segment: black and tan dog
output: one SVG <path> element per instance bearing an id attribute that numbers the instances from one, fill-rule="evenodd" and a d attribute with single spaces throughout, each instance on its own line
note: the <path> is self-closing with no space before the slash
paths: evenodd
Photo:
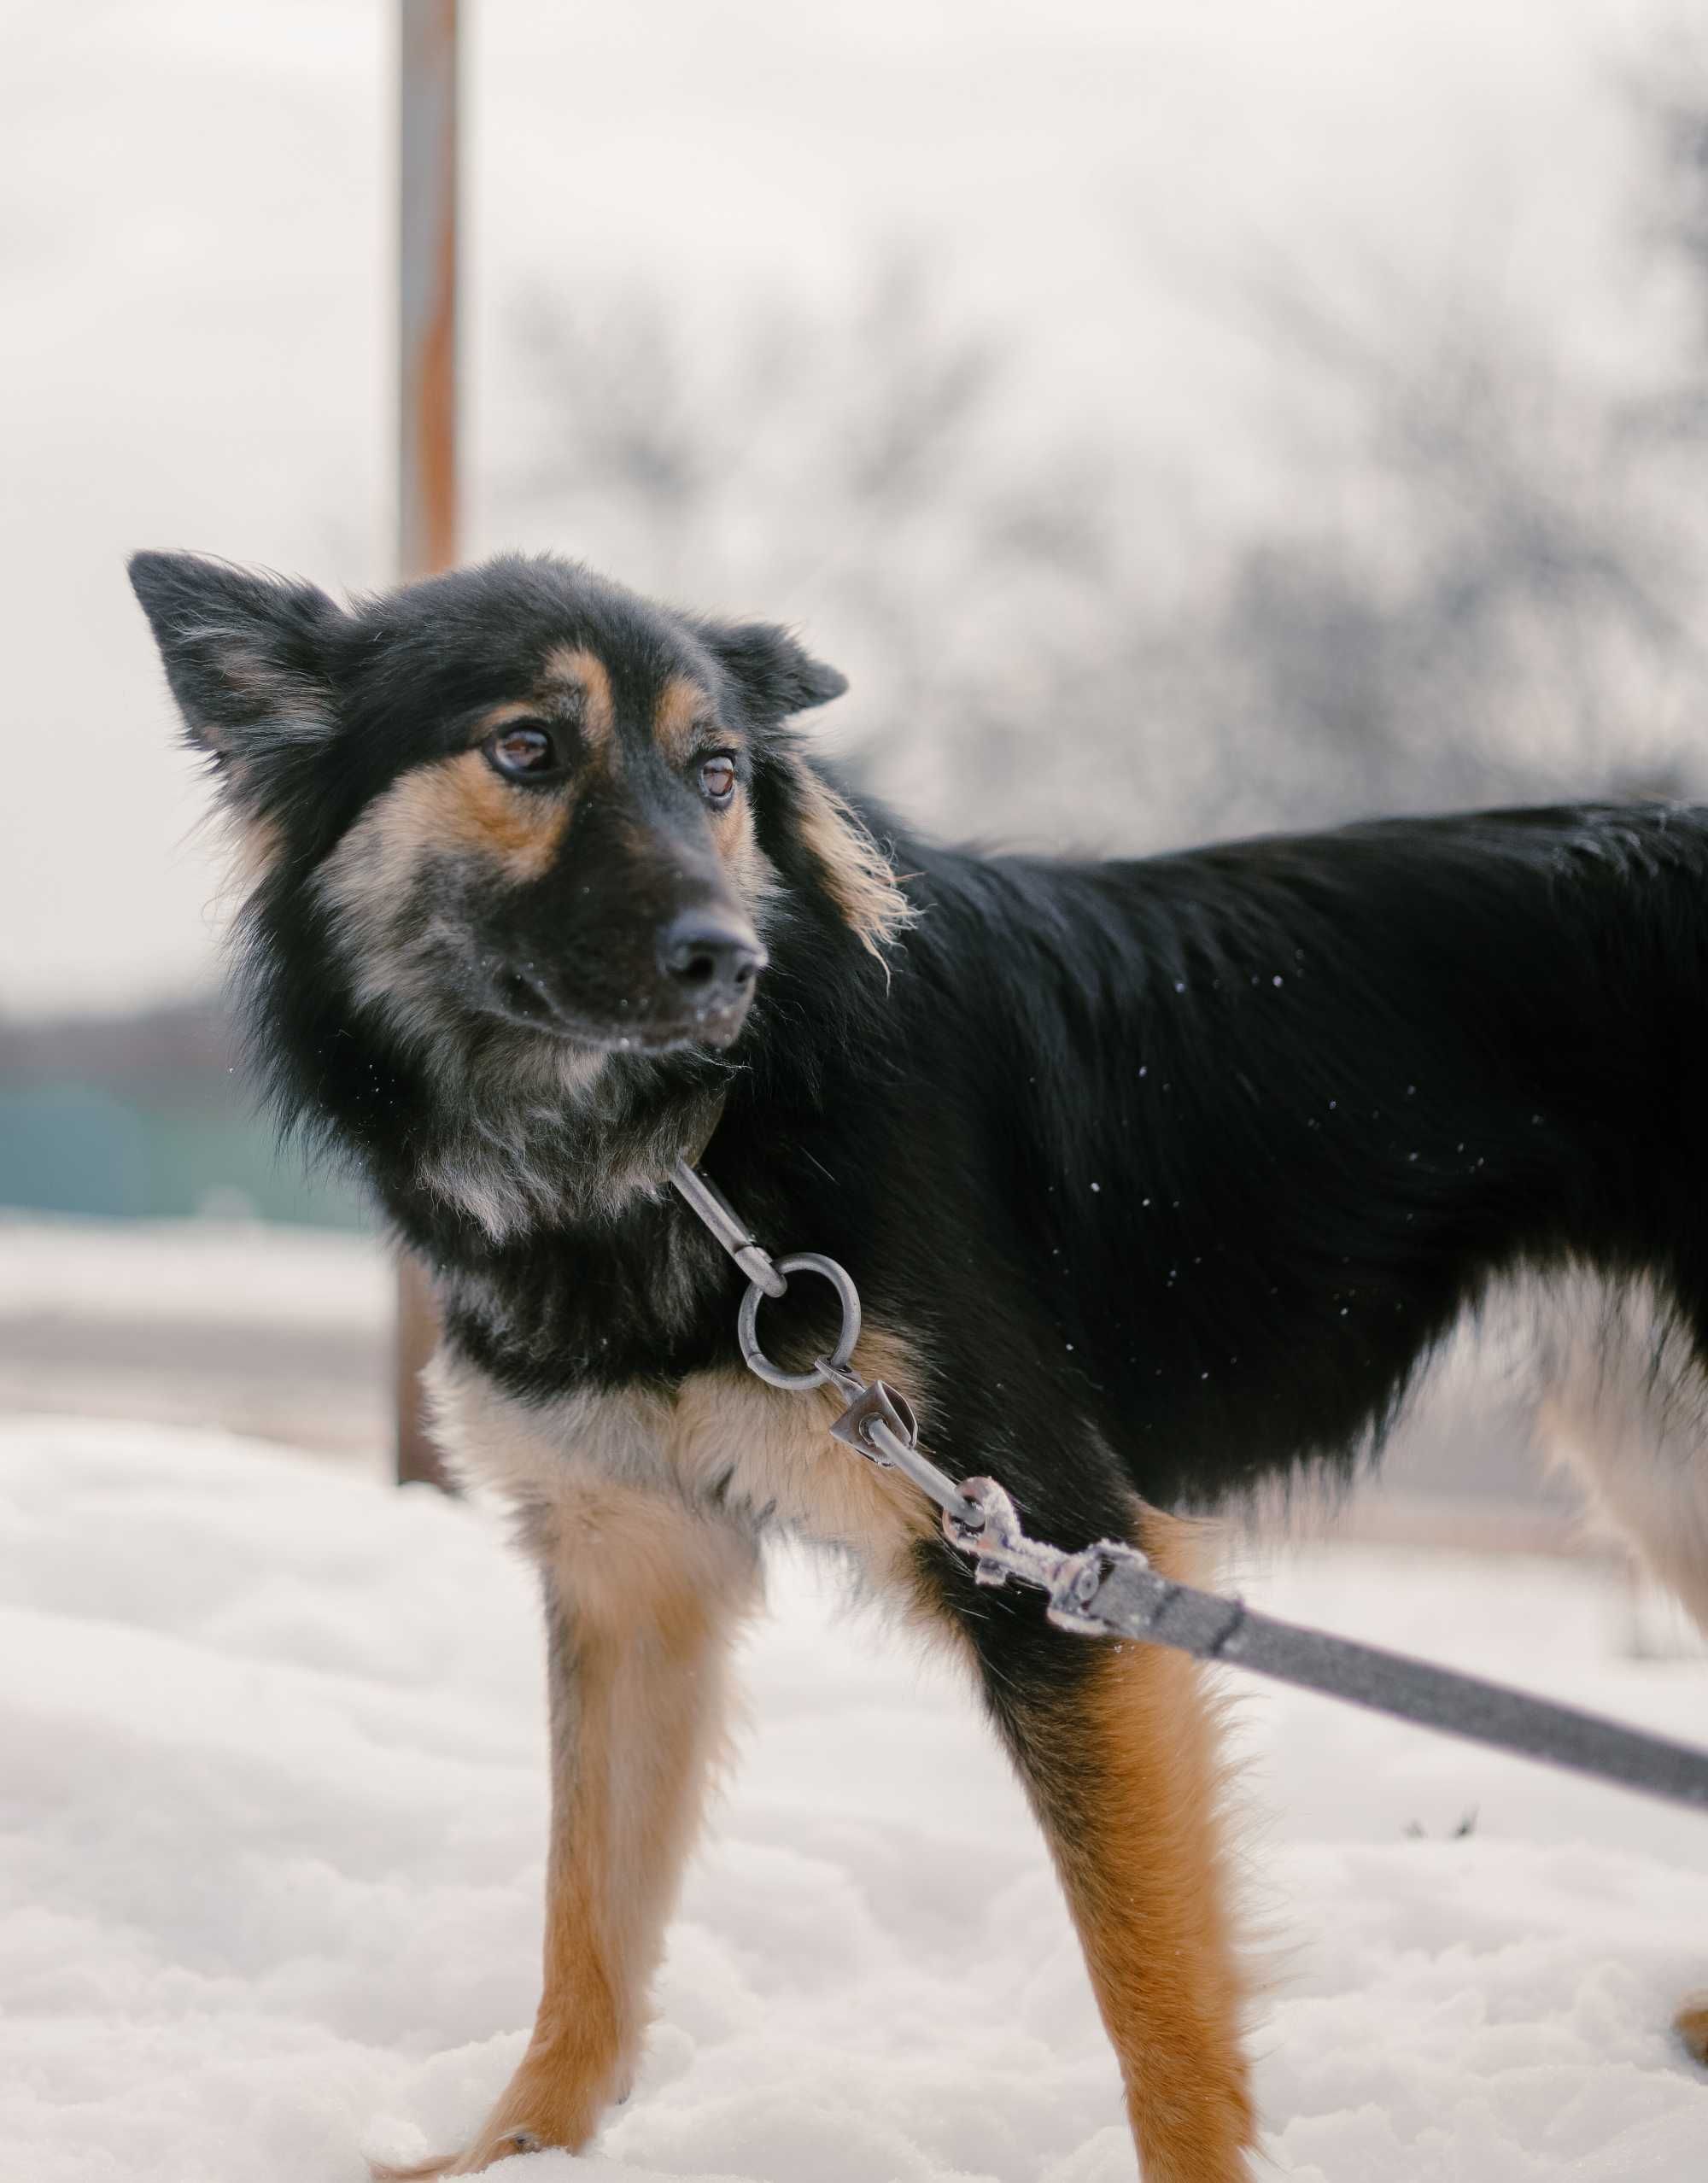
<path id="1" fill-rule="evenodd" d="M 768 1243 L 834 1255 L 866 1299 L 859 1367 L 911 1396 L 940 1465 L 1003 1479 L 1035 1533 L 1068 1548 L 1119 1532 L 1176 1568 L 1191 1511 L 1308 1464 L 1348 1465 L 1378 1439 L 1424 1358 L 1502 1281 L 1551 1301 L 1552 1399 L 1604 1500 L 1699 1615 L 1708 1608 L 1703 1089 L 1708 979 L 1708 814 L 1589 807 L 1375 825 L 1130 863 L 986 857 L 920 842 L 841 793 L 790 723 L 844 687 L 780 630 L 669 612 L 559 561 L 506 559 L 354 607 L 208 559 L 147 554 L 132 567 L 192 740 L 208 754 L 248 867 L 240 974 L 257 1056 L 283 1120 L 347 1158 L 437 1280 L 446 1336 L 432 1375 L 442 1435 L 457 1464 L 511 1497 L 546 1586 L 553 1776 L 544 1989 L 532 2042 L 510 2088 L 467 2153 L 418 2173 L 470 2173 L 519 2148 L 586 2145 L 635 2069 L 651 1979 L 720 1729 L 730 1637 L 758 1598 L 758 1542 L 775 1526 L 833 1544 L 969 1663 L 1048 1838 L 1124 2075 L 1133 2133 L 1151 2183 L 1235 2183 L 1255 2131 L 1215 1818 L 1216 1752 L 1196 1671 L 1176 1656 L 1058 1634 L 1031 1597 L 977 1589 L 917 1494 L 828 1438 L 834 1402 L 769 1390 L 742 1369 L 733 1330 L 740 1278 L 667 1185 L 678 1155 L 699 1160 Z M 806 1360 L 826 1336 L 797 1287 L 763 1321 L 772 1354 Z"/>

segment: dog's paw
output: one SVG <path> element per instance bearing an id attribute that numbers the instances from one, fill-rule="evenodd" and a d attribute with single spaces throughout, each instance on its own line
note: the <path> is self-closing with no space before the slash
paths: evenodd
<path id="1" fill-rule="evenodd" d="M 462 2155 L 449 2154 L 406 2167 L 370 2163 L 371 2183 L 436 2183 L 436 2179 L 476 2174 L 507 2158 L 547 2149 L 547 2140 L 530 2129 L 512 2128 L 484 2134 L 476 2145 Z"/>
<path id="2" fill-rule="evenodd" d="M 504 2128 L 484 2138 L 445 2172 L 449 2177 L 483 2173 L 494 2165 L 516 2156 L 547 2150 L 549 2141 L 542 2135 L 528 2128 Z"/>
<path id="3" fill-rule="evenodd" d="M 635 2075 L 632 2059 L 594 2073 L 588 2071 L 583 2050 L 538 2040 L 529 2047 L 503 2094 L 466 2150 L 416 2165 L 372 2167 L 373 2183 L 437 2183 L 437 2179 L 480 2174 L 514 2157 L 544 2151 L 583 2151 L 594 2138 L 602 2115 L 613 2099 L 625 2098 Z"/>
<path id="4" fill-rule="evenodd" d="M 1689 1995 L 1681 2006 L 1674 2020 L 1674 2030 L 1691 2058 L 1701 2066 L 1708 2067 L 1708 1988 Z"/>

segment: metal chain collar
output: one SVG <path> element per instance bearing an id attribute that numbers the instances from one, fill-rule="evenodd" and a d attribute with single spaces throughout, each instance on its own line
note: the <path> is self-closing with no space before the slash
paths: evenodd
<path id="1" fill-rule="evenodd" d="M 1045 1592 L 1050 1620 L 1079 1634 L 1132 1636 L 1130 1601 L 1120 1612 L 1099 1597 L 1118 1571 L 1129 1580 L 1145 1579 L 1155 1594 L 1146 1630 L 1184 1590 L 1153 1571 L 1146 1555 L 1126 1542 L 1105 1540 L 1073 1554 L 1027 1536 L 1008 1491 L 989 1477 L 955 1481 L 918 1449 L 918 1425 L 908 1400 L 880 1379 L 864 1381 L 850 1362 L 861 1331 L 861 1307 L 857 1285 L 840 1263 L 816 1252 L 797 1253 L 775 1261 L 714 1185 L 684 1160 L 677 1161 L 671 1180 L 682 1197 L 749 1279 L 738 1314 L 738 1343 L 748 1368 L 771 1387 L 804 1393 L 827 1384 L 840 1393 L 847 1406 L 829 1429 L 833 1436 L 876 1466 L 901 1472 L 940 1507 L 945 1538 L 974 1561 L 976 1582 L 995 1588 L 1012 1580 Z M 817 1273 L 835 1289 L 842 1314 L 837 1343 L 804 1372 L 786 1372 L 766 1355 L 757 1332 L 760 1303 L 786 1293 L 791 1273 Z M 1218 1655 L 1246 1611 L 1236 1603 L 1223 1602 L 1226 1629 L 1197 1647 L 1205 1656 Z"/>
<path id="2" fill-rule="evenodd" d="M 747 1367 L 769 1386 L 804 1393 L 824 1384 L 834 1385 L 847 1406 L 829 1429 L 834 1437 L 879 1467 L 899 1470 L 972 1533 L 984 1528 L 980 1503 L 917 1450 L 918 1427 L 910 1403 L 880 1379 L 867 1383 L 852 1368 L 851 1360 L 862 1328 L 860 1300 L 853 1279 L 838 1262 L 818 1253 L 798 1253 L 775 1262 L 714 1186 L 683 1160 L 676 1162 L 671 1178 L 677 1191 L 745 1273 L 750 1283 L 737 1314 L 738 1343 Z M 786 1294 L 790 1273 L 813 1273 L 828 1280 L 837 1292 L 842 1319 L 836 1344 L 804 1372 L 787 1372 L 768 1358 L 758 1339 L 757 1316 L 761 1301 Z"/>
<path id="3" fill-rule="evenodd" d="M 829 1431 L 867 1461 L 904 1474 L 940 1506 L 945 1538 L 974 1561 L 976 1582 L 997 1588 L 1012 1580 L 1044 1592 L 1050 1620 L 1064 1630 L 1099 1637 L 1146 1639 L 1209 1661 L 1225 1662 L 1487 1746 L 1600 1778 L 1664 1800 L 1708 1811 L 1708 1753 L 1424 1661 L 1296 1625 L 1248 1609 L 1243 1603 L 1173 1582 L 1126 1542 L 1104 1540 L 1072 1554 L 1027 1536 L 1009 1493 L 988 1477 L 955 1481 L 917 1449 L 918 1425 L 908 1402 L 880 1379 L 865 1382 L 851 1365 L 862 1321 L 856 1284 L 838 1261 L 810 1251 L 773 1261 L 728 1203 L 685 1159 L 677 1161 L 671 1177 L 677 1191 L 749 1280 L 738 1314 L 738 1338 L 746 1366 L 768 1385 L 799 1392 L 834 1385 L 846 1405 Z M 791 1273 L 816 1273 L 835 1288 L 843 1316 L 836 1344 L 806 1372 L 785 1372 L 765 1355 L 757 1331 L 760 1302 L 786 1294 Z"/>

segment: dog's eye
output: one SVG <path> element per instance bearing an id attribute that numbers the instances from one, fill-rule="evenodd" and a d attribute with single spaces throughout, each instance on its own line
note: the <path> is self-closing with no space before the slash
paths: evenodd
<path id="1" fill-rule="evenodd" d="M 490 764 L 503 775 L 512 779 L 538 778 L 559 770 L 559 758 L 553 736 L 545 729 L 535 725 L 510 724 L 494 732 L 483 746 Z"/>
<path id="2" fill-rule="evenodd" d="M 699 767 L 699 781 L 702 793 L 714 808 L 725 808 L 733 799 L 737 781 L 736 770 L 732 757 L 719 752 L 705 759 Z"/>

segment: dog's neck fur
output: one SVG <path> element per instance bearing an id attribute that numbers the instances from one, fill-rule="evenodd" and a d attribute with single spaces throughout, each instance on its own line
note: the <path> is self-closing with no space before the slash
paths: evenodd
<path id="1" fill-rule="evenodd" d="M 568 1068 L 555 1043 L 521 1034 L 513 1045 L 544 1051 L 508 1053 L 501 1067 L 483 1066 L 456 1080 L 424 1085 L 424 1103 L 432 1121 L 413 1149 L 409 1192 L 454 1222 L 473 1224 L 482 1244 L 501 1248 L 540 1231 L 606 1225 L 620 1219 L 632 1199 L 658 1199 L 678 1157 L 695 1157 L 713 1134 L 722 1109 L 729 1071 L 708 1059 L 669 1070 L 632 1054 L 608 1056 L 589 1074 L 572 1049 Z"/>

